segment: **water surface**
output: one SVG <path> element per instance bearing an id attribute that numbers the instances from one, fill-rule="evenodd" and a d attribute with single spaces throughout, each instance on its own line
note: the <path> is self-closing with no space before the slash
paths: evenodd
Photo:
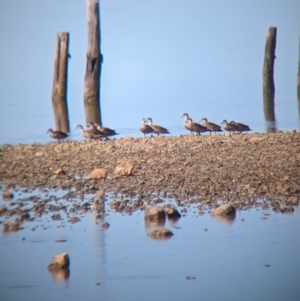
<path id="1" fill-rule="evenodd" d="M 50 221 L 49 215 L 24 224 L 24 230 L 0 236 L 0 286 L 1 300 L 81 300 L 85 298 L 92 300 L 154 300 L 242 300 L 300 300 L 300 289 L 298 281 L 300 277 L 300 238 L 298 231 L 300 224 L 300 212 L 297 208 L 294 213 L 288 215 L 254 208 L 237 212 L 236 219 L 229 221 L 212 218 L 208 212 L 199 217 L 196 207 L 190 206 L 185 216 L 174 223 L 166 222 L 164 226 L 173 232 L 174 236 L 167 240 L 153 240 L 146 235 L 150 230 L 144 222 L 144 214 L 140 210 L 130 216 L 108 211 L 105 219 L 110 225 L 109 229 L 103 230 L 101 220 L 96 220 L 92 213 L 88 213 L 80 216 L 81 222 L 72 225 L 64 221 Z M 71 260 L 69 279 L 56 279 L 46 269 L 53 255 L 67 251 Z M 66 240 L 66 242 L 54 242 L 57 240 Z M 189 281 L 187 277 L 196 277 Z"/>

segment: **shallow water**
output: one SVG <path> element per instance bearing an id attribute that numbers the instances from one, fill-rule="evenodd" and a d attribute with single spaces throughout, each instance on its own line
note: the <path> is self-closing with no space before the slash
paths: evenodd
<path id="1" fill-rule="evenodd" d="M 144 222 L 144 212 L 138 211 L 130 216 L 108 211 L 105 220 L 111 225 L 107 230 L 103 229 L 101 220 L 96 220 L 93 214 L 89 213 L 80 216 L 81 222 L 72 225 L 65 221 L 51 221 L 50 216 L 46 215 L 33 221 L 24 223 L 24 230 L 0 236 L 0 286 L 1 300 L 81 300 L 85 298 L 92 300 L 138 300 L 224 300 L 300 300 L 300 288 L 298 282 L 300 278 L 300 237 L 298 232 L 300 224 L 300 210 L 296 209 L 293 214 L 281 214 L 254 208 L 237 212 L 235 219 L 231 221 L 212 218 L 208 212 L 200 217 L 194 206 L 190 206 L 187 213 L 175 223 L 166 222 L 165 227 L 173 232 L 174 236 L 167 240 L 153 240 L 146 235 L 150 228 Z M 48 272 L 47 267 L 53 255 L 67 251 L 71 261 L 69 279 L 57 279 Z M 66 242 L 54 242 L 57 240 L 66 240 Z M 188 280 L 187 276 L 197 278 Z"/>

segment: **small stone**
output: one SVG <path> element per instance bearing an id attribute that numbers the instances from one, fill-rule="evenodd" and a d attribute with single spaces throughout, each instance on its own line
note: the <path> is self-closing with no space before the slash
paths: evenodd
<path id="1" fill-rule="evenodd" d="M 65 175 L 67 173 L 61 168 L 60 168 L 56 170 L 54 174 L 57 176 L 61 175 Z"/>
<path id="2" fill-rule="evenodd" d="M 221 205 L 215 209 L 210 213 L 213 215 L 231 215 L 235 214 L 236 210 L 235 209 L 232 205 L 228 204 L 224 204 L 222 205 Z"/>
<path id="3" fill-rule="evenodd" d="M 152 220 L 165 219 L 166 215 L 164 209 L 162 207 L 154 206 L 149 206 L 144 209 L 145 220 Z"/>
<path id="4" fill-rule="evenodd" d="M 102 226 L 104 229 L 108 229 L 110 226 L 110 224 L 106 222 L 102 224 Z"/>
<path id="5" fill-rule="evenodd" d="M 115 170 L 115 174 L 121 176 L 128 176 L 132 175 L 133 167 L 133 165 L 128 163 L 122 163 L 118 165 Z"/>
<path id="6" fill-rule="evenodd" d="M 70 262 L 70 261 L 69 257 L 67 253 L 63 253 L 61 254 L 55 255 L 52 259 L 49 265 L 48 264 L 48 269 L 51 271 L 59 270 L 61 269 L 65 269 L 69 268 Z"/>
<path id="7" fill-rule="evenodd" d="M 148 236 L 152 238 L 157 238 L 159 239 L 164 238 L 168 238 L 174 235 L 171 231 L 165 228 L 160 228 L 162 229 L 157 229 L 152 231 L 148 233 Z"/>
<path id="8" fill-rule="evenodd" d="M 163 206 L 165 207 L 163 208 L 165 212 L 169 218 L 180 217 L 181 217 L 181 215 L 178 210 L 174 207 L 169 205 L 165 205 L 167 206 Z"/>
<path id="9" fill-rule="evenodd" d="M 13 194 L 8 191 L 4 191 L 3 190 L 2 195 L 3 200 L 9 200 L 13 199 Z"/>
<path id="10" fill-rule="evenodd" d="M 79 218 L 75 217 L 71 217 L 69 221 L 69 222 L 73 224 L 78 222 L 81 221 Z"/>
<path id="11" fill-rule="evenodd" d="M 24 228 L 20 227 L 21 225 L 21 221 L 9 222 L 8 220 L 4 220 L 6 221 L 3 221 L 3 231 L 6 232 L 14 232 L 22 229 Z"/>
<path id="12" fill-rule="evenodd" d="M 87 178 L 88 179 L 105 179 L 107 175 L 107 169 L 101 168 L 97 168 L 89 174 Z"/>

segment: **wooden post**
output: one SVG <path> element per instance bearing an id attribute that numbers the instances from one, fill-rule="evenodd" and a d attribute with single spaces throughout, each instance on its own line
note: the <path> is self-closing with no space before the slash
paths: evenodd
<path id="1" fill-rule="evenodd" d="M 265 52 L 263 68 L 263 93 L 264 113 L 266 121 L 275 121 L 275 106 L 274 102 L 275 96 L 274 69 L 274 63 L 276 56 L 275 57 L 276 41 L 277 27 L 269 27 L 266 39 Z"/>
<path id="2" fill-rule="evenodd" d="M 87 8 L 87 16 L 88 38 L 88 44 L 86 58 L 86 69 L 84 81 L 84 104 L 86 123 L 91 122 L 96 122 L 102 126 L 101 114 L 100 105 L 100 80 L 102 59 L 102 55 L 100 49 L 100 41 L 101 43 L 100 29 L 99 4 L 97 0 L 86 0 Z"/>
<path id="3" fill-rule="evenodd" d="M 300 118 L 300 37 L 299 39 L 299 54 L 298 69 L 297 87 L 298 105 L 299 116 Z"/>
<path id="4" fill-rule="evenodd" d="M 70 131 L 69 126 L 69 121 L 67 101 L 67 73 L 68 69 L 69 47 L 69 33 L 67 32 L 57 33 L 56 45 L 56 49 L 54 63 L 53 87 L 52 88 L 52 104 L 54 113 L 55 123 L 55 129 L 66 133 Z"/>

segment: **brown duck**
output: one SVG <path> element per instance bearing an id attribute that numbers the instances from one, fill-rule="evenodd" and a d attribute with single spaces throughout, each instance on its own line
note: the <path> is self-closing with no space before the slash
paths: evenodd
<path id="1" fill-rule="evenodd" d="M 206 127 L 209 132 L 210 130 L 210 134 L 211 136 L 211 132 L 222 132 L 222 130 L 220 126 L 212 122 L 208 122 L 207 118 L 202 118 L 202 121 L 201 119 L 200 124 Z"/>
<path id="2" fill-rule="evenodd" d="M 237 131 L 239 131 L 238 127 L 235 125 L 227 122 L 227 120 L 223 120 L 223 122 L 221 124 L 224 130 L 229 131 L 229 132 L 231 136 L 231 132 L 233 132 L 233 133 Z"/>
<path id="3" fill-rule="evenodd" d="M 146 124 L 146 120 L 143 118 L 139 129 L 144 135 L 145 138 L 146 134 L 151 134 L 151 137 L 153 132 L 154 132 L 153 128 L 152 128 L 148 125 Z"/>
<path id="4" fill-rule="evenodd" d="M 81 125 L 77 125 L 76 129 L 80 129 L 81 131 L 81 135 L 85 138 L 89 140 L 94 139 L 100 139 L 105 137 L 102 133 L 93 128 L 91 128 L 84 130 L 83 126 Z"/>
<path id="5" fill-rule="evenodd" d="M 91 121 L 88 125 L 100 132 L 105 138 L 109 138 L 107 137 L 117 135 L 119 134 L 115 132 L 116 131 L 109 128 L 100 126 L 99 124 L 92 122 Z"/>
<path id="6" fill-rule="evenodd" d="M 46 133 L 49 133 L 51 138 L 58 140 L 58 142 L 63 139 L 67 138 L 68 136 L 69 135 L 65 133 L 60 131 L 54 131 L 50 128 L 49 128 Z"/>
<path id="7" fill-rule="evenodd" d="M 147 118 L 147 122 L 149 122 L 149 126 L 153 129 L 153 132 L 159 136 L 161 134 L 170 134 L 170 132 L 165 128 L 161 126 L 157 125 L 153 125 L 153 123 L 152 118 Z"/>
<path id="8" fill-rule="evenodd" d="M 242 132 L 251 131 L 252 131 L 250 127 L 249 126 L 242 123 L 234 122 L 236 121 L 232 121 L 229 123 L 235 125 L 238 129 L 238 131 L 242 133 Z"/>
<path id="9" fill-rule="evenodd" d="M 185 120 L 184 124 L 185 128 L 189 130 L 193 135 L 194 131 L 196 134 L 197 135 L 201 135 L 201 133 L 203 133 L 207 131 L 207 129 L 206 127 L 201 125 L 198 123 L 193 122 L 192 118 L 186 117 Z"/>

